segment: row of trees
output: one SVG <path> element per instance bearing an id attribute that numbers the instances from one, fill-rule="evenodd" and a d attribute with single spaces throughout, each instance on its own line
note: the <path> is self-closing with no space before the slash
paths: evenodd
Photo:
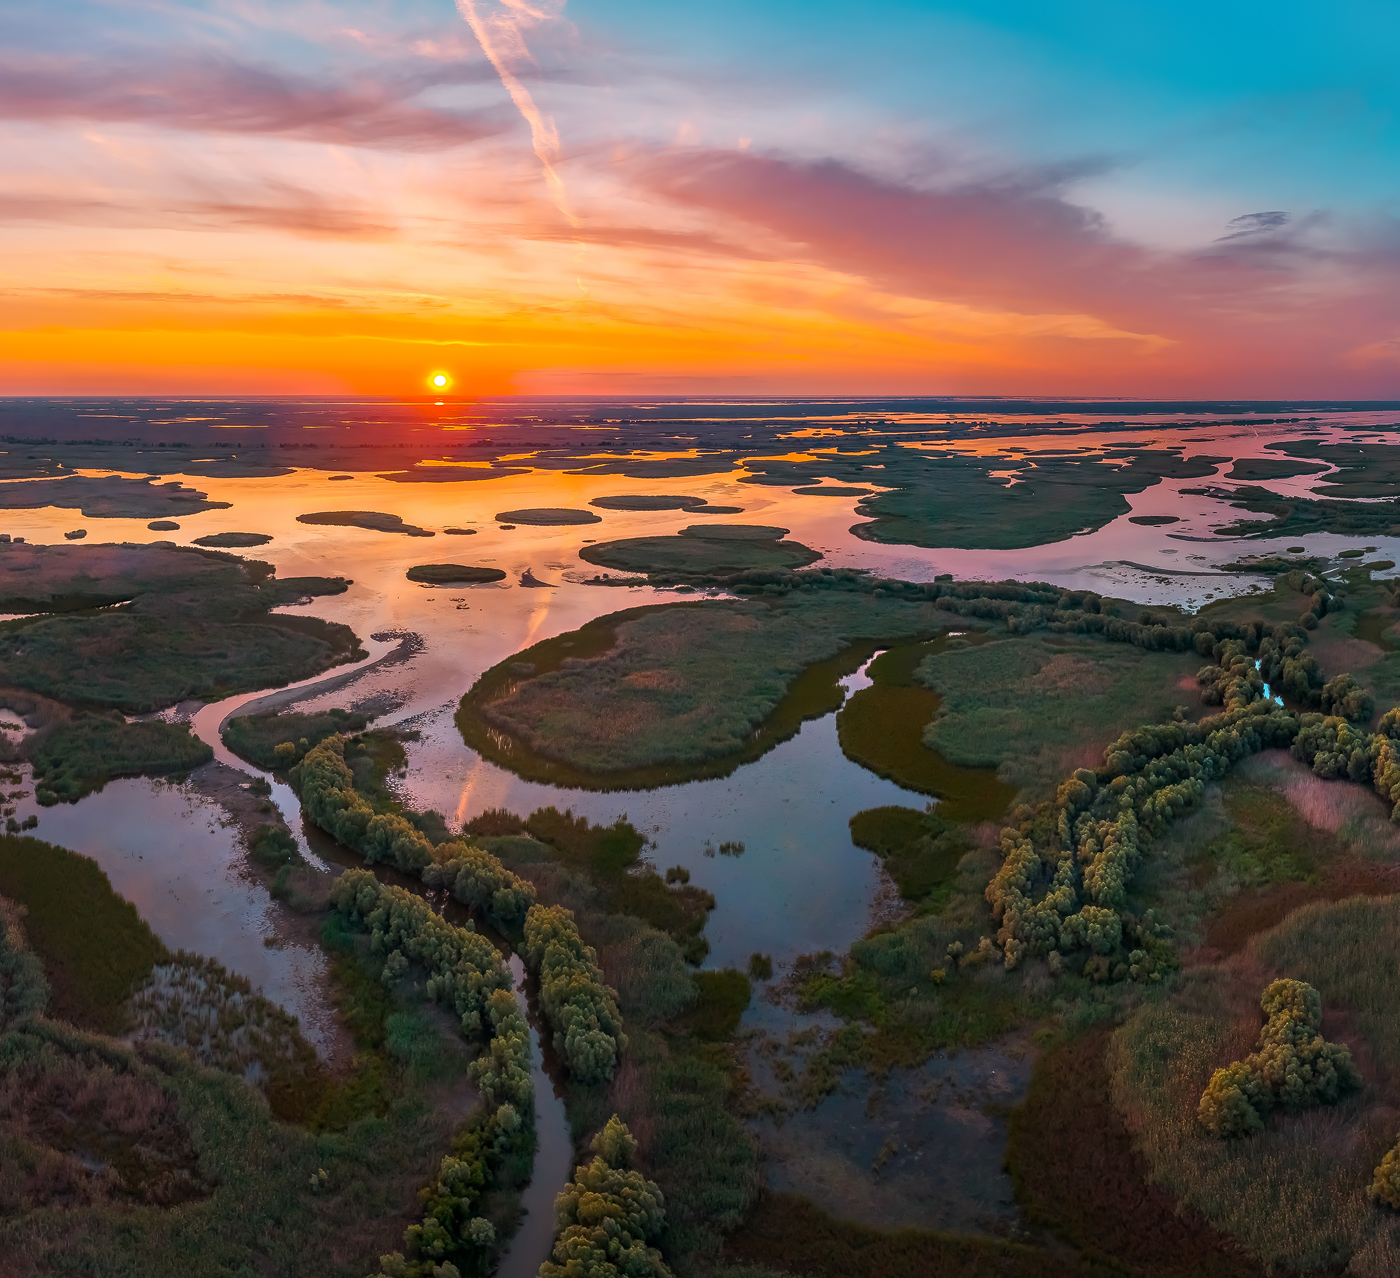
<path id="1" fill-rule="evenodd" d="M 583 943 L 571 910 L 537 906 L 534 885 L 507 870 L 493 854 L 460 840 L 433 844 L 409 820 L 397 814 L 374 814 L 370 803 L 355 789 L 353 773 L 344 760 L 345 737 L 333 735 L 309 751 L 291 775 L 310 818 L 341 841 L 363 852 L 370 863 L 385 860 L 435 886 L 446 886 L 459 901 L 485 911 L 508 934 L 524 933 L 523 958 L 541 980 L 541 1004 L 553 1030 L 556 1047 L 572 1075 L 585 1084 L 609 1080 L 627 1043 L 615 993 L 605 982 L 594 951 Z M 337 882 L 338 900 L 360 891 L 387 928 L 399 914 L 421 911 L 437 918 L 422 900 L 399 888 L 385 888 L 375 897 L 368 885 L 379 886 L 370 871 L 356 871 L 356 879 Z M 407 958 L 390 958 L 394 965 L 420 956 L 406 951 Z M 435 970 L 429 986 L 448 978 Z M 424 936 L 431 934 L 433 925 L 424 921 Z"/>
<path id="2" fill-rule="evenodd" d="M 330 888 L 330 904 L 350 922 L 370 934 L 371 951 L 384 956 L 383 981 L 391 985 L 406 975 L 411 963 L 417 963 L 428 971 L 427 990 L 429 999 L 451 1005 L 461 1020 L 463 1033 L 476 1037 L 481 1032 L 488 999 L 496 991 L 509 991 L 512 983 L 494 946 L 470 927 L 457 927 L 438 915 L 424 899 L 400 887 L 381 884 L 369 870 L 353 869 L 345 871 Z"/>
<path id="3" fill-rule="evenodd" d="M 595 1156 L 590 1163 L 576 1167 L 574 1178 L 558 1195 L 555 1206 L 558 1232 L 551 1258 L 540 1267 L 538 1278 L 670 1278 L 671 1272 L 652 1243 L 659 1238 L 665 1223 L 664 1199 L 659 1187 L 630 1166 L 638 1144 L 616 1113 L 590 1144 Z"/>
<path id="4" fill-rule="evenodd" d="M 510 987 L 512 982 L 494 946 L 469 927 L 457 927 L 436 914 L 424 900 L 398 887 L 380 884 L 370 870 L 346 870 L 331 887 L 331 904 L 347 923 L 370 934 L 370 950 L 385 957 L 381 979 L 390 986 L 407 974 L 411 962 L 428 969 L 427 996 L 456 1008 L 464 1035 L 486 1043 L 469 1068 L 485 1101 L 457 1138 L 430 1185 L 420 1193 L 425 1215 L 404 1234 L 406 1252 L 381 1256 L 381 1272 L 388 1278 L 460 1278 L 459 1261 L 476 1270 L 495 1241 L 494 1225 L 477 1210 L 506 1159 L 532 1151 L 534 1114 L 528 1030 Z"/>
<path id="5" fill-rule="evenodd" d="M 1197 1112 L 1204 1127 L 1222 1138 L 1239 1137 L 1262 1131 L 1266 1112 L 1277 1106 L 1289 1112 L 1323 1103 L 1334 1103 L 1345 1093 L 1359 1087 L 1362 1079 L 1345 1045 L 1326 1042 L 1321 1035 L 1321 998 L 1317 990 L 1306 982 L 1282 978 L 1267 986 L 1260 1003 L 1266 1017 L 1256 1052 L 1215 1072 L 1201 1099 Z"/>
<path id="6" fill-rule="evenodd" d="M 615 991 L 605 983 L 593 949 L 584 944 L 570 909 L 536 905 L 530 909 L 525 922 L 525 960 L 540 976 L 540 1002 L 554 1031 L 554 1045 L 575 1079 L 586 1084 L 603 1082 L 612 1078 L 619 1054 L 627 1047 Z"/>
<path id="7" fill-rule="evenodd" d="M 355 789 L 354 774 L 344 760 L 346 738 L 336 733 L 310 750 L 290 775 L 309 817 L 341 842 L 364 854 L 368 863 L 389 862 L 402 871 L 418 875 L 431 885 L 447 887 L 458 901 L 482 910 L 505 930 L 518 929 L 536 897 L 534 885 L 507 870 L 498 859 L 479 847 L 457 840 L 435 844 L 406 818 L 396 813 L 376 814 L 371 804 Z"/>

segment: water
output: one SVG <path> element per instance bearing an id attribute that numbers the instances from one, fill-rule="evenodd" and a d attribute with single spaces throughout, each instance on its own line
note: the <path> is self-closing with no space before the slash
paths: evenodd
<path id="1" fill-rule="evenodd" d="M 1308 554 L 1330 556 L 1357 539 L 1321 534 L 1240 544 L 1213 537 L 1211 529 L 1238 516 L 1225 502 L 1181 491 L 1212 480 L 1166 481 L 1128 498 L 1130 510 L 1098 531 L 1031 548 L 1000 551 L 883 546 L 853 537 L 855 498 L 813 498 L 743 482 L 744 468 L 698 477 L 642 479 L 531 466 L 530 448 L 520 449 L 522 472 L 469 482 L 398 484 L 365 472 L 332 482 L 328 470 L 299 469 L 287 476 L 235 478 L 170 474 L 233 506 L 181 518 L 176 543 L 219 531 L 263 531 L 274 541 L 247 553 L 274 563 L 280 575 L 348 575 L 355 581 L 345 595 L 317 598 L 305 611 L 353 627 L 371 655 L 359 668 L 336 670 L 287 691 L 262 690 L 191 710 L 194 729 L 230 765 L 254 773 L 223 748 L 217 729 L 230 713 L 278 704 L 317 709 L 372 698 L 395 707 L 379 721 L 418 729 L 401 793 L 413 806 L 437 808 L 456 824 L 493 805 L 524 812 L 550 803 L 604 822 L 624 813 L 653 841 L 647 855 L 660 869 L 682 864 L 718 901 L 708 927 L 711 966 L 744 965 L 753 951 L 771 954 L 780 970 L 798 953 L 845 950 L 889 904 L 890 884 L 875 858 L 851 845 L 847 822 L 856 811 L 886 803 L 922 807 L 926 799 L 870 774 L 840 754 L 833 715 L 806 724 L 796 736 L 729 777 L 626 795 L 560 789 L 523 781 L 465 748 L 451 719 L 457 703 L 481 672 L 525 646 L 619 609 L 675 597 L 643 588 L 597 588 L 577 554 L 584 540 L 671 533 L 696 520 L 685 512 L 602 512 L 603 523 L 584 527 L 500 529 L 493 513 L 528 506 L 581 507 L 601 495 L 671 493 L 744 507 L 734 521 L 778 524 L 826 556 L 822 563 L 923 580 L 948 572 L 961 579 L 1041 580 L 1118 595 L 1142 603 L 1196 607 L 1215 596 L 1258 588 L 1259 578 L 1212 571 L 1223 559 L 1304 544 Z M 39 814 L 38 836 L 94 857 L 168 945 L 215 956 L 299 1016 L 308 1038 L 325 1050 L 335 1031 L 321 991 L 325 968 L 321 951 L 288 938 L 277 907 L 245 869 L 241 842 L 218 808 L 178 787 L 132 779 L 115 782 L 76 805 L 37 810 L 28 799 L 16 815 Z M 1203 412 L 1163 406 L 1151 414 L 1109 405 L 1126 419 L 1121 440 L 1084 405 L 1058 419 L 1099 428 L 1084 445 L 1183 446 L 1191 453 L 1257 457 L 1266 441 L 1304 436 L 1331 443 L 1392 425 L 1397 413 L 1323 413 L 1305 424 L 1265 428 L 1238 420 L 1188 424 Z M 772 456 L 825 447 L 872 418 L 909 427 L 908 443 L 929 448 L 938 429 L 974 418 L 1009 426 L 1033 410 L 928 403 L 823 405 L 764 427 Z M 572 1171 L 568 1127 L 532 1024 L 540 1153 L 526 1199 L 529 1216 L 501 1271 L 508 1278 L 532 1276 L 549 1245 L 554 1195 Z M 92 541 L 152 541 L 145 519 L 99 520 L 52 509 L 3 512 L 3 531 L 40 543 L 62 543 L 64 530 L 86 525 Z M 371 421 L 363 405 L 204 406 L 238 424 L 272 416 L 270 431 Z M 332 509 L 383 510 L 432 529 L 474 527 L 475 535 L 412 539 L 400 535 L 296 523 L 298 513 Z M 1037 449 L 1072 450 L 1078 441 L 1042 418 L 1015 438 L 964 432 L 956 452 L 1031 456 Z M 508 579 L 492 586 L 434 588 L 410 584 L 403 575 L 414 563 L 446 561 L 499 567 Z M 609 418 L 659 419 L 712 416 L 733 428 L 739 406 L 658 404 L 609 407 Z M 415 406 L 416 419 L 446 431 L 490 426 L 500 406 Z M 312 864 L 338 864 L 322 839 L 306 837 L 291 789 L 273 780 L 274 796 Z M 396 644 L 369 635 L 409 631 L 422 641 L 406 660 L 385 660 Z M 778 1030 L 789 1015 L 761 1001 L 746 1016 L 747 1024 Z M 662 446 L 654 419 L 646 441 L 655 456 L 693 453 L 693 436 Z M 1305 493 L 1325 475 L 1270 483 L 1280 493 Z M 746 844 L 741 857 L 705 856 L 705 847 L 736 840 Z M 1162 527 L 1132 524 L 1130 515 L 1176 514 L 1181 522 Z M 1379 556 L 1400 560 L 1400 538 L 1373 537 Z M 430 446 L 426 437 L 395 464 L 410 464 Z M 551 410 L 573 421 L 585 409 L 556 403 Z M 780 418 L 793 405 L 744 409 Z M 843 681 L 848 693 L 866 685 L 863 671 Z M 391 419 L 404 406 L 373 406 Z M 545 588 L 522 588 L 525 572 Z M 864 1146 L 849 1155 L 868 1166 Z"/>
<path id="2" fill-rule="evenodd" d="M 532 1078 L 535 1096 L 535 1120 L 538 1142 L 532 1177 L 521 1198 L 526 1217 L 496 1269 L 496 1278 L 534 1278 L 551 1251 L 554 1232 L 554 1199 L 573 1173 L 573 1148 L 562 1095 L 545 1066 L 545 1055 L 538 1026 L 539 1018 L 531 1012 L 526 995 L 526 972 L 522 960 L 513 954 L 509 961 L 517 1003 L 529 1024 Z"/>

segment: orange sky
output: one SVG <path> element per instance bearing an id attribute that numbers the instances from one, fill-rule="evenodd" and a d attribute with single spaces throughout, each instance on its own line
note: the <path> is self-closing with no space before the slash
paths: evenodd
<path id="1" fill-rule="evenodd" d="M 140 37 L 101 26 L 114 15 L 99 4 L 77 43 L 37 16 L 0 55 L 0 230 L 5 305 L 0 320 L 0 393 L 415 393 L 442 369 L 460 393 L 981 393 L 1372 398 L 1400 395 L 1400 323 L 1394 234 L 1359 215 L 1250 214 L 1198 235 L 1214 215 L 1198 192 L 1175 237 L 1104 216 L 1090 198 L 1093 164 L 1050 165 L 962 138 L 958 155 L 916 139 L 936 122 L 932 105 L 845 107 L 845 117 L 731 84 L 658 86 L 561 3 L 532 10 L 494 0 L 405 5 L 404 29 L 375 28 L 383 6 L 339 5 L 347 25 L 325 27 L 324 8 L 295 1 L 274 9 L 248 2 L 136 7 Z M 1126 188 L 1098 193 L 1124 204 Z"/>

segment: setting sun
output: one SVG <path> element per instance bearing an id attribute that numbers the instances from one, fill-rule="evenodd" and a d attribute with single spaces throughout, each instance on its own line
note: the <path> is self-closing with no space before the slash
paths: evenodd
<path id="1" fill-rule="evenodd" d="M 433 375 L 430 380 L 433 387 L 440 390 L 447 388 L 451 380 L 447 374 L 439 372 Z"/>

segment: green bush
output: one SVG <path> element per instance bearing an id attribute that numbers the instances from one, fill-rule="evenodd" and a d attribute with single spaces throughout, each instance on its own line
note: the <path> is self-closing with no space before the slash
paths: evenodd
<path id="1" fill-rule="evenodd" d="M 23 744 L 33 767 L 37 801 L 47 806 L 62 802 L 75 802 L 93 791 L 101 790 L 108 781 L 121 776 L 164 775 L 188 771 L 212 760 L 214 751 L 207 744 L 192 735 L 188 725 L 152 720 L 129 723 L 113 712 L 112 716 L 79 713 L 70 720 L 56 722 Z"/>
<path id="2" fill-rule="evenodd" d="M 1260 1004 L 1268 1019 L 1260 1034 L 1259 1049 L 1244 1060 L 1216 1071 L 1201 1098 L 1198 1113 L 1204 1127 L 1223 1138 L 1243 1136 L 1263 1129 L 1265 1114 L 1275 1105 L 1291 1112 L 1312 1105 L 1335 1102 L 1344 1093 L 1359 1087 L 1361 1079 L 1345 1045 L 1327 1043 L 1320 1035 L 1321 996 L 1310 984 L 1283 978 L 1272 983 L 1265 991 Z"/>
<path id="3" fill-rule="evenodd" d="M 1400 1210 L 1400 1143 L 1386 1152 L 1381 1162 L 1375 1169 L 1373 1180 L 1368 1190 L 1370 1197 L 1394 1209 Z"/>
<path id="4" fill-rule="evenodd" d="M 659 1237 L 665 1225 L 665 1202 L 659 1187 L 629 1165 L 638 1145 L 615 1114 L 590 1145 L 595 1155 L 590 1164 L 580 1166 L 556 1200 L 556 1217 L 559 1233 L 551 1257 L 539 1269 L 539 1278 L 667 1278 L 671 1272 L 655 1247 L 648 1245 Z"/>
<path id="5" fill-rule="evenodd" d="M 615 991 L 605 984 L 594 950 L 583 943 L 571 910 L 534 905 L 525 920 L 525 961 L 539 973 L 541 1004 L 555 1032 L 554 1044 L 574 1078 L 582 1083 L 602 1082 L 612 1078 L 619 1053 L 627 1048 Z"/>
<path id="6" fill-rule="evenodd" d="M 368 715 L 335 708 L 328 711 L 312 713 L 285 713 L 271 712 L 233 717 L 227 721 L 222 732 L 224 742 L 234 753 L 258 766 L 269 769 L 291 767 L 311 748 L 333 734 L 350 734 L 363 730 L 369 722 Z"/>
<path id="7" fill-rule="evenodd" d="M 337 733 L 309 750 L 290 778 L 299 790 L 307 816 L 343 843 L 363 853 L 369 864 L 386 861 L 407 872 L 417 874 L 432 885 L 448 887 L 458 901 L 483 910 L 504 928 L 518 927 L 535 898 L 533 885 L 506 870 L 495 857 L 475 846 L 456 840 L 435 844 L 406 817 L 393 812 L 376 814 L 372 805 L 356 789 L 354 772 L 345 764 L 345 738 Z"/>

